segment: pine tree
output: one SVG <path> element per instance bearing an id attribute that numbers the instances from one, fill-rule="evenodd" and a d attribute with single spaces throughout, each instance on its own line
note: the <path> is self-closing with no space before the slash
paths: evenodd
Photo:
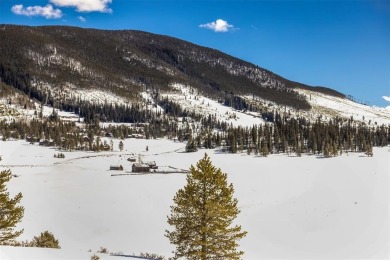
<path id="1" fill-rule="evenodd" d="M 190 137 L 190 139 L 187 143 L 185 149 L 186 152 L 196 152 L 198 150 L 194 140 Z"/>
<path id="2" fill-rule="evenodd" d="M 250 155 L 252 151 L 252 148 L 250 143 L 247 148 L 247 154 Z"/>
<path id="3" fill-rule="evenodd" d="M 373 149 L 371 144 L 368 144 L 366 150 L 365 154 L 370 157 L 374 156 L 373 155 Z"/>
<path id="4" fill-rule="evenodd" d="M 263 157 L 267 157 L 269 154 L 269 152 L 267 144 L 265 141 L 262 141 L 261 154 Z"/>
<path id="5" fill-rule="evenodd" d="M 247 232 L 241 230 L 241 226 L 235 226 L 231 227 L 233 221 L 240 212 L 237 206 L 238 201 L 233 196 L 234 189 L 232 184 L 227 185 L 227 175 L 213 166 L 209 157 L 206 153 L 204 157 L 197 163 L 196 167 L 191 166 L 190 172 L 187 176 L 187 183 L 185 187 L 177 192 L 174 198 L 174 206 L 171 206 L 171 214 L 168 218 L 168 223 L 176 229 L 172 231 L 166 231 L 166 235 L 172 244 L 176 246 L 175 258 L 196 259 L 239 259 L 243 252 L 237 250 L 238 245 L 237 241 L 244 237 Z"/>
<path id="6" fill-rule="evenodd" d="M 0 172 L 0 243 L 6 242 L 12 240 L 22 234 L 23 230 L 15 231 L 13 230 L 16 224 L 20 222 L 24 214 L 24 207 L 18 205 L 22 198 L 22 194 L 18 193 L 14 198 L 9 198 L 9 192 L 7 192 L 6 184 L 11 178 L 11 170 L 5 170 Z"/>
<path id="7" fill-rule="evenodd" d="M 327 143 L 324 145 L 324 149 L 323 151 L 324 157 L 329 158 L 327 157 L 331 157 L 331 147 L 329 143 Z"/>

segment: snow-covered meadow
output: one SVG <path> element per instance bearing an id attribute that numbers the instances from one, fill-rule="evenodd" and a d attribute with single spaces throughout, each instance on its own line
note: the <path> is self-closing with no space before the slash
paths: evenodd
<path id="1" fill-rule="evenodd" d="M 241 212 L 236 221 L 249 233 L 240 243 L 241 249 L 245 251 L 244 259 L 301 258 L 343 259 L 348 258 L 384 258 L 389 256 L 389 189 L 390 151 L 388 147 L 374 149 L 374 157 L 351 153 L 334 158 L 325 158 L 314 156 L 290 157 L 286 155 L 271 155 L 267 158 L 244 154 L 225 154 L 215 150 L 200 150 L 195 153 L 184 153 L 185 144 L 168 140 L 125 139 L 122 153 L 118 148 L 119 140 L 114 140 L 114 152 L 64 152 L 65 159 L 54 159 L 55 149 L 33 145 L 23 141 L 0 141 L 0 169 L 10 169 L 16 177 L 11 180 L 8 187 L 11 194 L 23 193 L 22 204 L 25 208 L 25 215 L 18 228 L 25 228 L 20 240 L 31 239 L 45 230 L 52 232 L 60 242 L 61 250 L 33 251 L 0 246 L 1 259 L 16 259 L 20 256 L 35 258 L 87 259 L 102 246 L 113 252 L 121 252 L 129 255 L 147 252 L 171 256 L 174 248 L 164 236 L 164 231 L 170 228 L 166 221 L 175 192 L 185 185 L 185 174 L 157 174 L 110 176 L 117 173 L 125 174 L 131 172 L 131 163 L 126 160 L 131 153 L 141 154 L 144 161 L 156 161 L 157 165 L 187 169 L 198 161 L 207 152 L 215 165 L 228 174 L 228 181 L 233 183 Z M 109 171 L 109 165 L 123 164 L 124 172 Z"/>

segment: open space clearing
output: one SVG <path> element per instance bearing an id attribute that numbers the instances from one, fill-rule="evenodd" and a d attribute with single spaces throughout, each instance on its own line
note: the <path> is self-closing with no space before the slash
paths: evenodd
<path id="1" fill-rule="evenodd" d="M 236 220 L 249 234 L 239 243 L 245 252 L 244 259 L 277 258 L 353 258 L 387 257 L 389 253 L 389 186 L 390 156 L 389 147 L 374 148 L 374 157 L 367 157 L 361 153 L 351 153 L 333 158 L 318 157 L 314 155 L 298 157 L 284 155 L 271 155 L 267 158 L 244 154 L 227 154 L 214 150 L 201 149 L 194 153 L 184 153 L 185 144 L 168 140 L 125 139 L 123 151 L 103 152 L 64 152 L 65 159 L 54 158 L 55 149 L 29 144 L 23 141 L 0 141 L 1 169 L 11 169 L 13 174 L 17 176 L 10 181 L 8 188 L 11 194 L 23 193 L 22 204 L 25 208 L 25 215 L 18 227 L 25 230 L 19 240 L 31 239 L 45 230 L 49 230 L 59 239 L 62 249 L 49 251 L 59 252 L 68 257 L 89 256 L 101 247 L 106 247 L 111 252 L 121 252 L 128 254 L 147 252 L 170 256 L 174 248 L 164 236 L 164 231 L 170 228 L 166 221 L 175 192 L 185 185 L 185 174 L 154 174 L 111 176 L 115 172 L 108 169 L 111 164 L 123 164 L 124 172 L 131 171 L 131 163 L 126 160 L 129 153 L 141 154 L 144 160 L 156 161 L 158 165 L 187 169 L 198 161 L 207 152 L 214 164 L 228 174 L 228 181 L 233 183 L 241 212 Z M 16 251 L 3 247 L 3 253 L 14 259 Z M 114 140 L 114 147 L 118 147 L 119 140 Z"/>

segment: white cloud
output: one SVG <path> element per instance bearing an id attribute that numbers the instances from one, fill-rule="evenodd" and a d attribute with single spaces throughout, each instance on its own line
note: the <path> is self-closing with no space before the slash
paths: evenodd
<path id="1" fill-rule="evenodd" d="M 52 5 L 48 4 L 48 5 L 41 7 L 43 6 L 29 6 L 25 8 L 23 5 L 14 5 L 11 9 L 12 12 L 18 15 L 33 16 L 42 16 L 46 18 L 47 19 L 57 19 L 62 17 L 63 15 L 61 10 L 59 9 L 54 9 Z"/>
<path id="2" fill-rule="evenodd" d="M 390 102 L 390 96 L 382 96 L 383 99 L 389 102 Z"/>
<path id="3" fill-rule="evenodd" d="M 230 30 L 234 29 L 234 26 L 230 24 L 226 21 L 221 19 L 218 19 L 214 22 L 212 22 L 204 24 L 199 25 L 199 27 L 203 28 L 210 29 L 216 32 L 227 32 Z"/>
<path id="4" fill-rule="evenodd" d="M 82 16 L 80 16 L 76 17 L 82 22 L 86 22 L 86 18 L 85 18 Z"/>
<path id="5" fill-rule="evenodd" d="M 99 12 L 112 13 L 112 9 L 108 8 L 108 4 L 109 4 L 113 1 L 111 0 L 50 0 L 50 2 L 58 6 L 65 7 L 76 7 L 77 12 L 92 12 L 96 11 Z"/>

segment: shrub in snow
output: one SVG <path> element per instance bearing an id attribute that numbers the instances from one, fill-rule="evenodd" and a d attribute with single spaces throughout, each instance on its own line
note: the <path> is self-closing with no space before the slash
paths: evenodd
<path id="1" fill-rule="evenodd" d="M 10 241 L 1 242 L 0 245 L 10 246 L 17 247 L 30 247 L 30 244 L 31 242 L 27 240 L 23 241 L 8 240 Z"/>
<path id="2" fill-rule="evenodd" d="M 141 253 L 140 256 L 141 257 L 148 259 L 163 260 L 165 259 L 165 257 L 157 254 L 151 253 L 144 252 L 146 253 Z"/>
<path id="3" fill-rule="evenodd" d="M 57 239 L 55 239 L 54 235 L 48 231 L 44 231 L 38 237 L 34 237 L 32 241 L 31 242 L 31 246 L 33 247 L 52 248 L 61 248 Z"/>
<path id="4" fill-rule="evenodd" d="M 107 248 L 101 247 L 100 248 L 97 252 L 98 253 L 108 254 L 109 252 Z"/>
<path id="5" fill-rule="evenodd" d="M 186 152 L 196 152 L 197 150 L 197 148 L 195 142 L 193 140 L 189 140 L 187 143 L 186 147 L 185 148 Z"/>
<path id="6" fill-rule="evenodd" d="M 94 255 L 91 256 L 90 260 L 99 260 L 100 258 L 100 257 L 94 254 Z"/>

